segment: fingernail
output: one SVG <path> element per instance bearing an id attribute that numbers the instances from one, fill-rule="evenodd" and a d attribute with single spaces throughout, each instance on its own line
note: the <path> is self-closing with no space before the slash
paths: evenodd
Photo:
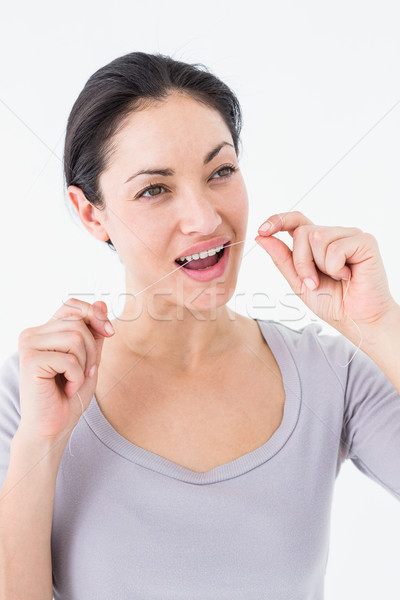
<path id="1" fill-rule="evenodd" d="M 92 377 L 94 374 L 96 370 L 96 365 L 93 365 L 90 369 L 88 375 L 90 377 Z"/>
<path id="2" fill-rule="evenodd" d="M 104 327 L 106 332 L 111 335 L 115 333 L 114 329 L 111 324 L 110 322 L 107 322 Z"/>
<path id="3" fill-rule="evenodd" d="M 266 232 L 270 230 L 273 226 L 268 220 L 267 222 L 263 224 L 260 226 L 258 231 L 266 233 L 264 232 Z"/>
<path id="4" fill-rule="evenodd" d="M 304 278 L 304 283 L 310 290 L 314 290 L 316 287 L 316 283 L 310 278 L 306 278 L 305 280 Z"/>
<path id="5" fill-rule="evenodd" d="M 262 247 L 263 247 L 261 241 L 257 239 L 255 239 L 256 243 Z"/>

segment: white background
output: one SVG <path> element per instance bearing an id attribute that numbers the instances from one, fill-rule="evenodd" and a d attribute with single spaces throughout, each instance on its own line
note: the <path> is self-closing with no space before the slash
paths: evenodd
<path id="1" fill-rule="evenodd" d="M 1 361 L 17 349 L 17 338 L 22 329 L 44 323 L 71 296 L 90 302 L 106 300 L 112 319 L 119 314 L 118 291 L 124 291 L 124 269 L 114 253 L 73 220 L 67 210 L 61 163 L 66 122 L 75 99 L 92 73 L 113 59 L 131 51 L 160 52 L 182 61 L 203 63 L 236 91 L 244 114 L 242 168 L 249 194 L 250 212 L 247 236 L 254 238 L 261 223 L 274 213 L 298 209 L 318 225 L 357 226 L 377 238 L 393 296 L 400 303 L 399 250 L 399 167 L 400 81 L 399 4 L 395 1 L 305 1 L 190 2 L 177 0 L 140 2 L 25 2 L 3 8 L 0 27 L 1 87 L 0 95 L 2 228 L 1 235 L 2 332 L 0 354 Z M 363 475 L 350 461 L 344 464 L 337 480 L 332 511 L 330 552 L 326 577 L 326 600 L 393 599 L 400 597 L 400 505 L 389 493 Z M 268 255 L 251 240 L 247 241 L 236 293 L 229 305 L 240 314 L 279 321 L 298 329 L 313 321 L 321 322 L 327 332 L 337 333 L 317 318 L 295 295 Z M 255 303 L 251 293 L 261 289 L 266 294 Z M 277 237 L 291 245 L 291 237 L 284 232 Z"/>

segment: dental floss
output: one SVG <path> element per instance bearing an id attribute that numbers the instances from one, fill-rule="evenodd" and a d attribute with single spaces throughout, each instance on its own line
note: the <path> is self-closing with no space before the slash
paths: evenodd
<path id="1" fill-rule="evenodd" d="M 69 452 L 71 456 L 75 456 L 71 453 L 71 447 L 70 445 L 72 436 L 75 429 L 78 424 L 79 423 L 77 423 L 72 430 L 71 434 L 69 438 Z M 83 404 L 81 397 L 79 393 L 80 392 L 76 392 L 76 396 L 77 394 L 80 401 L 82 410 L 80 417 L 82 416 L 84 411 Z M 51 319 L 55 320 L 59 320 L 56 317 L 52 316 Z M 74 393 L 74 395 L 73 398 L 75 395 Z"/>
<path id="2" fill-rule="evenodd" d="M 357 352 L 360 348 L 362 343 L 362 335 L 360 330 L 356 323 L 350 317 L 344 309 L 344 312 L 348 318 L 352 321 L 359 331 L 361 337 L 359 345 L 354 354 L 348 362 L 344 365 L 337 365 L 341 367 L 346 367 L 351 361 L 354 357 Z M 163 279 L 177 270 L 183 267 L 185 265 L 180 265 L 175 269 L 161 278 L 157 281 L 151 284 L 136 294 L 133 294 L 137 296 Z M 243 243 L 248 240 L 255 240 L 249 237 L 241 241 L 226 245 L 225 247 L 231 246 L 236 244 Z M 351 275 L 347 281 L 347 286 L 342 301 L 343 306 L 344 299 L 347 293 L 349 287 Z M 75 456 L 71 453 L 70 444 L 73 432 L 77 426 L 76 424 L 72 431 L 71 435 L 69 439 L 69 452 L 71 456 Z M 83 404 L 80 396 L 78 392 L 76 392 L 80 400 L 82 408 L 82 417 L 83 411 Z M 279 216 L 284 227 L 284 218 L 279 214 Z M 185 264 L 189 262 L 195 259 L 189 259 Z M 53 319 L 57 320 L 54 316 Z"/>
<path id="3" fill-rule="evenodd" d="M 360 334 L 360 341 L 358 346 L 356 350 L 350 360 L 344 365 L 337 365 L 341 367 L 345 367 L 351 362 L 358 351 L 360 349 L 362 342 L 363 339 L 361 331 L 358 326 L 354 321 L 347 313 L 344 309 L 344 312 L 346 315 L 353 323 L 357 328 Z M 349 275 L 349 279 L 347 281 L 347 286 L 345 292 L 344 296 L 343 294 L 342 304 L 343 306 L 345 296 L 346 296 L 348 288 L 350 283 L 351 275 Z"/>
<path id="4" fill-rule="evenodd" d="M 135 297 L 143 292 L 150 287 L 151 287 L 163 279 L 177 270 L 183 266 L 184 265 L 181 265 L 157 281 L 148 286 L 136 294 L 135 293 Z M 70 446 L 72 435 L 78 423 L 77 423 L 73 429 L 70 436 L 69 441 L 69 452 L 71 456 L 75 456 L 71 453 L 71 448 Z M 228 245 L 233 245 L 241 243 L 243 243 L 247 240 L 254 239 L 252 238 L 246 238 L 245 240 L 231 244 Z M 80 400 L 82 408 L 82 410 L 81 417 L 83 413 L 83 404 L 80 396 L 78 392 L 76 392 Z M 58 320 L 54 317 L 50 317 L 52 318 L 56 320 Z M 191 261 L 188 261 L 184 264 L 186 264 Z M 193 260 L 195 259 L 190 259 Z"/>
<path id="5" fill-rule="evenodd" d="M 134 294 L 135 297 L 139 295 L 143 292 L 151 287 L 177 270 L 181 268 L 190 262 L 196 259 L 189 259 L 191 260 L 187 260 L 184 264 L 179 266 L 175 269 L 161 278 L 155 282 L 151 284 L 136 294 Z M 237 244 L 242 243 L 250 239 L 254 241 L 254 238 L 246 238 L 245 240 L 231 244 L 227 244 L 227 245 L 223 247 L 226 247 Z"/>
<path id="6" fill-rule="evenodd" d="M 337 365 L 341 367 L 346 367 L 351 361 L 354 357 L 357 352 L 360 348 L 362 343 L 362 335 L 360 330 L 358 326 L 348 314 L 344 309 L 345 315 L 350 319 L 357 328 L 360 334 L 360 340 L 359 345 L 350 360 L 344 365 Z M 181 265 L 157 281 L 150 285 L 145 288 L 136 294 L 133 294 L 137 296 L 153 285 L 154 285 L 163 279 L 177 270 L 183 267 L 184 265 Z M 241 241 L 226 245 L 225 247 L 231 246 L 236 244 L 243 243 L 248 240 L 255 240 L 249 237 Z M 342 307 L 349 287 L 351 275 L 347 281 L 347 286 L 342 301 Z M 282 227 L 284 227 L 284 218 L 281 214 L 277 215 L 280 217 L 282 223 Z M 196 259 L 191 259 L 186 261 L 185 265 L 189 263 L 190 261 Z M 270 222 L 274 227 L 274 225 L 271 221 L 267 221 Z"/>

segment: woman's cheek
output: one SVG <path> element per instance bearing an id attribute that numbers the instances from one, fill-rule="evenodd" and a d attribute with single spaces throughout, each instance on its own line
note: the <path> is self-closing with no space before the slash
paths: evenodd
<path id="1" fill-rule="evenodd" d="M 231 205 L 233 212 L 238 219 L 242 220 L 247 223 L 249 211 L 249 205 L 247 191 L 243 182 L 243 186 L 233 198 L 231 198 Z"/>

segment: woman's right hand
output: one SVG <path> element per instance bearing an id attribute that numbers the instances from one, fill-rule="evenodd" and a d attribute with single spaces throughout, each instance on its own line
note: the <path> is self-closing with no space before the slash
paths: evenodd
<path id="1" fill-rule="evenodd" d="M 92 304 L 72 298 L 68 300 L 68 304 L 63 304 L 45 324 L 23 330 L 19 337 L 18 349 L 20 362 L 20 398 L 21 418 L 19 430 L 36 442 L 53 442 L 63 437 L 75 427 L 82 413 L 82 406 L 76 391 L 80 395 L 84 411 L 89 405 L 95 391 L 104 338 L 113 336 L 105 331 L 105 326 L 109 321 L 107 317 L 107 307 L 103 301 L 97 301 Z M 95 364 L 95 373 L 89 377 L 89 370 Z"/>

